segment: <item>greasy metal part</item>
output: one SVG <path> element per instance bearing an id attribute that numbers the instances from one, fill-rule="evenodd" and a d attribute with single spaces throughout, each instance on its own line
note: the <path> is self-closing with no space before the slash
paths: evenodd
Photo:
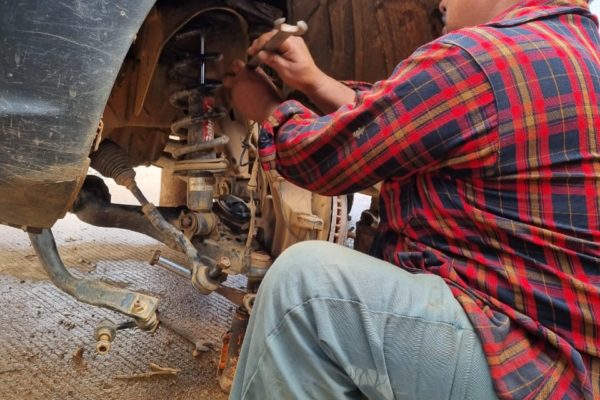
<path id="1" fill-rule="evenodd" d="M 100 177 L 90 175 L 87 176 L 83 186 L 76 199 L 70 211 L 76 215 L 80 220 L 95 226 L 125 229 L 141 233 L 147 235 L 165 243 L 176 250 L 180 250 L 179 246 L 175 246 L 164 234 L 156 229 L 144 215 L 140 206 L 117 204 L 111 203 L 108 189 L 103 181 Z M 182 207 L 158 207 L 159 212 L 168 221 L 172 223 L 176 223 L 179 217 L 185 209 Z"/>
<path id="2" fill-rule="evenodd" d="M 217 284 L 213 287 L 211 282 L 209 287 L 206 283 L 200 284 L 193 281 L 203 278 L 204 274 L 199 274 L 198 271 L 191 271 L 187 268 L 173 261 L 161 256 L 161 252 L 157 250 L 150 261 L 150 265 L 156 265 L 185 278 L 191 279 L 194 284 L 194 286 L 204 293 L 208 287 L 210 292 L 214 291 L 239 306 L 244 303 L 244 299 L 247 293 L 238 289 L 228 287 Z M 217 268 L 222 269 L 228 265 L 229 260 L 224 256 L 217 264 Z"/>
<path id="3" fill-rule="evenodd" d="M 220 146 L 226 145 L 229 141 L 229 136 L 221 136 L 209 142 L 200 143 L 191 145 L 185 145 L 178 142 L 170 141 L 165 148 L 164 151 L 171 154 L 175 158 L 179 158 L 185 155 L 196 152 L 211 149 Z"/>
<path id="4" fill-rule="evenodd" d="M 286 40 L 291 36 L 302 36 L 308 31 L 308 25 L 303 21 L 298 21 L 296 25 L 285 24 L 285 18 L 279 18 L 274 23 L 274 28 L 277 32 L 264 46 L 261 50 L 271 51 L 276 51 L 280 46 Z M 258 67 L 260 63 L 260 61 L 256 55 L 250 59 L 246 65 L 249 68 L 254 69 Z"/>
<path id="5" fill-rule="evenodd" d="M 209 174 L 190 171 L 188 175 L 188 183 L 187 206 L 190 210 L 198 212 L 211 212 L 214 197 L 215 179 L 212 175 Z"/>
<path id="6" fill-rule="evenodd" d="M 192 271 L 185 267 L 177 263 L 166 258 L 161 256 L 160 250 L 156 250 L 152 258 L 149 263 L 152 265 L 156 265 L 161 267 L 164 269 L 177 274 L 181 276 L 186 278 L 191 279 L 192 275 Z"/>
<path id="7" fill-rule="evenodd" d="M 223 336 L 223 342 L 217 374 L 219 385 L 224 392 L 228 393 L 231 389 L 233 380 L 239 359 L 241 349 L 248 324 L 249 318 L 248 312 L 242 307 L 238 307 L 234 315 L 230 331 Z"/>
<path id="8" fill-rule="evenodd" d="M 55 285 L 68 294 L 85 303 L 111 309 L 128 316 L 134 318 L 139 327 L 146 330 L 154 330 L 158 325 L 157 311 L 158 299 L 150 296 L 116 287 L 98 281 L 74 278 L 66 269 L 58 253 L 54 238 L 50 229 L 43 229 L 40 234 L 29 233 L 29 237 L 42 265 Z"/>
<path id="9" fill-rule="evenodd" d="M 217 228 L 218 219 L 214 213 L 210 212 L 199 212 L 187 211 L 180 214 L 177 225 L 182 229 L 187 237 L 200 236 L 202 237 L 210 235 Z"/>
<path id="10" fill-rule="evenodd" d="M 332 222 L 332 215 L 337 215 L 338 201 L 333 198 L 312 193 L 285 180 L 275 171 L 266 172 L 260 169 L 260 196 L 261 218 L 256 224 L 261 230 L 264 243 L 272 257 L 276 257 L 287 248 L 298 242 L 306 240 L 330 240 L 342 244 L 343 232 L 347 225 L 347 220 L 340 218 L 340 226 L 336 227 Z M 332 229 L 338 233 L 329 237 Z M 346 201 L 345 196 L 339 198 L 342 203 Z"/>
<path id="11" fill-rule="evenodd" d="M 95 330 L 94 336 L 97 342 L 96 346 L 96 350 L 97 354 L 101 355 L 105 355 L 111 350 L 111 345 L 116 335 L 117 330 L 118 326 L 109 320 L 103 319 L 98 325 Z"/>
<path id="12" fill-rule="evenodd" d="M 211 274 L 212 270 L 201 262 L 197 250 L 186 236 L 172 224 L 166 221 L 155 206 L 148 201 L 135 182 L 135 171 L 125 163 L 126 156 L 120 147 L 109 142 L 105 147 L 101 146 L 100 150 L 94 154 L 96 168 L 102 173 L 112 177 L 118 184 L 126 186 L 142 206 L 141 210 L 151 223 L 164 237 L 163 241 L 171 247 L 177 247 L 186 255 L 193 267 L 192 283 L 204 294 L 210 293 L 218 288 L 219 281 Z M 144 308 L 145 306 L 136 302 L 136 308 Z"/>
<path id="13" fill-rule="evenodd" d="M 253 309 L 256 297 L 256 294 L 246 294 L 243 299 L 242 304 L 242 306 L 246 309 L 249 314 L 252 314 Z"/>
<path id="14" fill-rule="evenodd" d="M 196 171 L 201 170 L 207 172 L 217 173 L 222 172 L 228 169 L 231 163 L 226 159 L 212 159 L 190 160 L 180 160 L 176 161 L 166 157 L 160 157 L 156 162 L 157 165 L 163 168 L 167 168 L 176 173 L 181 173 L 191 171 Z"/>

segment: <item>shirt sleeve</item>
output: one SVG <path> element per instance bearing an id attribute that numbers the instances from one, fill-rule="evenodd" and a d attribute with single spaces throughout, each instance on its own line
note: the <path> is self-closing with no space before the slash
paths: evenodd
<path id="1" fill-rule="evenodd" d="M 364 86 L 358 90 L 356 103 L 342 107 L 334 113 L 320 117 L 296 101 L 288 101 L 279 106 L 262 127 L 259 142 L 261 160 L 265 169 L 276 168 L 282 176 L 298 185 L 321 194 L 334 195 L 359 191 L 391 177 L 402 180 L 416 173 L 451 165 L 456 167 L 460 164 L 477 163 L 476 156 L 482 149 L 497 145 L 496 109 L 493 92 L 486 75 L 468 53 L 459 47 L 437 41 L 422 47 L 398 66 L 389 79 L 378 82 L 369 90 Z"/>

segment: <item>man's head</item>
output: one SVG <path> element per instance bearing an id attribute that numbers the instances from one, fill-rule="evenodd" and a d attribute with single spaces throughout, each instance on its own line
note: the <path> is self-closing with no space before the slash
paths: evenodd
<path id="1" fill-rule="evenodd" d="M 444 31 L 449 32 L 466 27 L 473 26 L 485 23 L 491 20 L 512 6 L 519 2 L 519 0 L 442 0 L 439 7 L 445 18 L 445 26 Z"/>

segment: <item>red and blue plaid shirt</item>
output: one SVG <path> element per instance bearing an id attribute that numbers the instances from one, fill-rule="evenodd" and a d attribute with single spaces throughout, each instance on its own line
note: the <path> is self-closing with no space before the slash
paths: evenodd
<path id="1" fill-rule="evenodd" d="M 486 25 L 456 31 L 422 47 L 397 67 L 392 76 L 368 89 L 357 87 L 357 102 L 321 118 L 294 100 L 282 104 L 263 127 L 260 140 L 263 167 L 276 169 L 289 180 L 318 193 L 332 195 L 359 191 L 381 181 L 381 212 L 385 259 L 409 271 L 437 274 L 443 278 L 466 311 L 483 344 L 498 396 L 504 399 L 600 399 L 600 42 L 597 23 L 583 0 L 524 1 Z"/>

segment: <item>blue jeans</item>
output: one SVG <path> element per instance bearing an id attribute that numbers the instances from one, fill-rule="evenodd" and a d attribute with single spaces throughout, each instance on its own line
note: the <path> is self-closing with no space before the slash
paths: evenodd
<path id="1" fill-rule="evenodd" d="M 443 280 L 437 276 L 412 274 L 390 264 L 347 248 L 324 242 L 304 242 L 291 247 L 278 258 L 268 273 L 259 291 L 244 342 L 230 399 L 432 399 L 496 399 L 487 364 L 479 340 L 463 310 Z"/>

